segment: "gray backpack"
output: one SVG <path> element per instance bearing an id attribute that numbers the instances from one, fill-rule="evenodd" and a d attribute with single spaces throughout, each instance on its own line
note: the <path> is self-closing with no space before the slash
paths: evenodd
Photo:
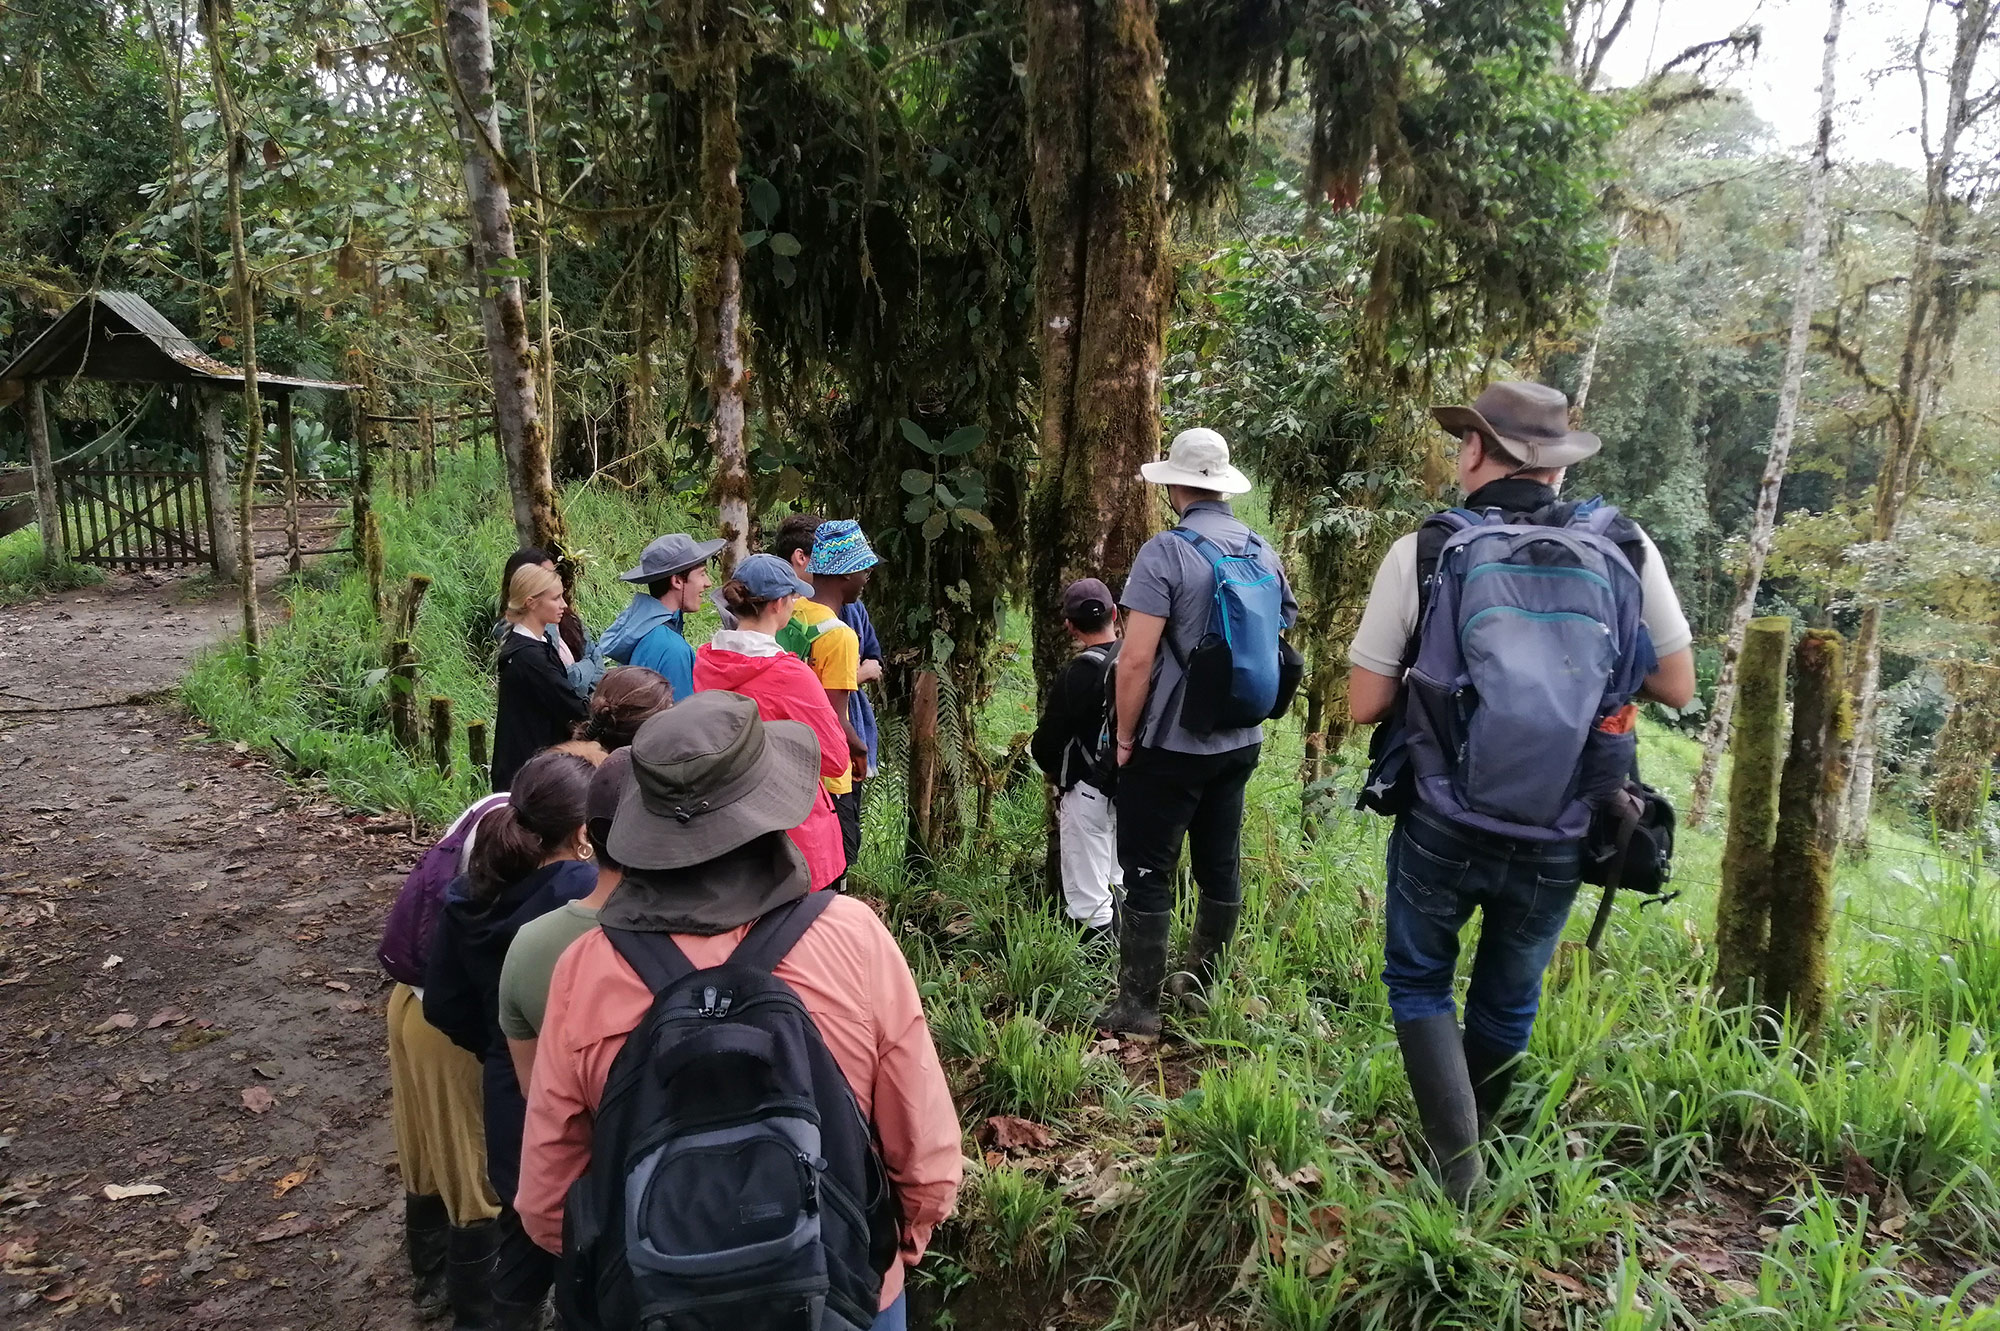
<path id="1" fill-rule="evenodd" d="M 817 892 L 766 914 L 721 966 L 697 971 L 668 935 L 605 928 L 606 936 L 657 996 L 613 1063 L 596 1118 L 591 1165 L 567 1195 L 558 1307 L 570 1331 L 867 1331 L 876 1318 L 883 1276 L 897 1255 L 898 1229 L 893 1195 L 869 1123 L 797 993 L 770 972 L 834 897 Z"/>
<path id="2" fill-rule="evenodd" d="M 1657 662 L 1643 622 L 1640 579 L 1626 550 L 1637 533 L 1613 506 L 1594 500 L 1545 510 L 1526 520 L 1497 511 L 1451 510 L 1430 520 L 1450 527 L 1425 599 L 1415 659 L 1406 677 L 1404 724 L 1416 801 L 1454 822 L 1495 835 L 1538 841 L 1581 839 L 1589 831 L 1595 809 L 1620 790 L 1635 764 L 1636 740 L 1627 706 Z"/>

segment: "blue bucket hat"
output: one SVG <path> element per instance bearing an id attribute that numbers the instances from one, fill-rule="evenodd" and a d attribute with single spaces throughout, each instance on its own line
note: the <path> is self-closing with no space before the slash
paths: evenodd
<path id="1" fill-rule="evenodd" d="M 858 572 L 871 568 L 879 562 L 862 532 L 858 521 L 849 519 L 824 522 L 816 530 L 810 569 L 813 574 L 836 575 Z"/>
<path id="2" fill-rule="evenodd" d="M 759 600 L 774 600 L 787 595 L 813 596 L 815 589 L 798 576 L 789 561 L 764 553 L 750 555 L 738 562 L 731 574 L 733 579 L 742 583 L 752 596 Z"/>

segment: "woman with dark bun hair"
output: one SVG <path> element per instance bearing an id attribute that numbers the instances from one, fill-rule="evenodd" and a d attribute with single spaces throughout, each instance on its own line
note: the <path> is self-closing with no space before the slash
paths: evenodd
<path id="1" fill-rule="evenodd" d="M 589 698 L 605 673 L 596 638 L 574 608 L 574 568 L 557 562 L 547 551 L 534 547 L 522 547 L 510 555 L 504 566 L 492 635 L 494 642 L 504 643 L 510 628 L 507 612 L 514 576 L 522 567 L 535 566 L 558 575 L 563 585 L 566 603 L 562 616 L 544 630 L 551 647 L 558 655 L 573 691 L 581 698 Z"/>
<path id="2" fill-rule="evenodd" d="M 448 1278 L 468 1299 L 474 1281 L 489 1288 L 493 1331 L 526 1331 L 537 1326 L 554 1273 L 553 1259 L 526 1239 L 511 1203 L 517 1184 L 525 1102 L 498 1018 L 499 977 L 509 946 L 520 926 L 590 892 L 597 881 L 585 825 L 592 763 L 572 754 L 549 752 L 530 759 L 515 773 L 506 804 L 486 812 L 477 826 L 468 872 L 452 885 L 432 943 L 423 995 L 424 1018 L 434 1027 L 481 1059 L 487 1171 L 504 1209 L 490 1231 L 492 1244 L 485 1253 L 453 1253 Z"/>
<path id="3" fill-rule="evenodd" d="M 638 729 L 646 720 L 671 706 L 674 700 L 669 683 L 662 675 L 646 667 L 622 666 L 608 672 L 590 701 L 588 715 L 574 727 L 576 738 L 595 742 L 607 753 L 629 746 Z"/>

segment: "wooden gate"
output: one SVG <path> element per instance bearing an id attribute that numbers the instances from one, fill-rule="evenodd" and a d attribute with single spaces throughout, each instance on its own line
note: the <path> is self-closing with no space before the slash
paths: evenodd
<path id="1" fill-rule="evenodd" d="M 167 469 L 145 461 L 127 444 L 119 443 L 89 461 L 59 463 L 55 468 L 65 548 L 75 562 L 125 570 L 203 565 L 214 568 L 213 535 L 204 473 L 198 468 Z"/>

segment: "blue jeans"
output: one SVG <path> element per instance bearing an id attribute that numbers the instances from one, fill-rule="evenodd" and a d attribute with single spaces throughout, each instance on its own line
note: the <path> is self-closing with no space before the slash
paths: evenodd
<path id="1" fill-rule="evenodd" d="M 907 1316 L 907 1294 L 899 1294 L 896 1300 L 886 1308 L 881 1310 L 870 1331 L 906 1331 L 908 1323 Z"/>
<path id="2" fill-rule="evenodd" d="M 1485 912 L 1463 1018 L 1467 1031 L 1497 1047 L 1518 1052 L 1526 1048 L 1540 1000 L 1542 977 L 1556 947 L 1580 883 L 1580 843 L 1519 841 L 1460 830 L 1419 809 L 1399 818 L 1389 841 L 1384 981 L 1396 1023 L 1454 1013 L 1453 985 L 1461 932 L 1476 907 Z"/>

